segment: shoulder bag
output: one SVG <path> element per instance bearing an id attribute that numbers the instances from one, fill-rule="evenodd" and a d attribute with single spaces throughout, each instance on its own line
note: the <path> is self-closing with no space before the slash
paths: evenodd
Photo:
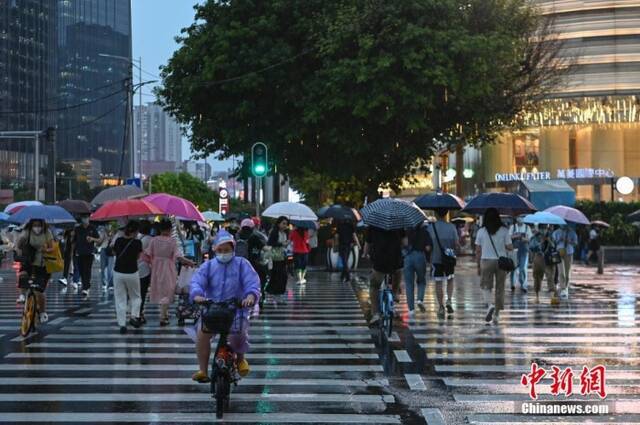
<path id="1" fill-rule="evenodd" d="M 452 268 L 456 266 L 457 262 L 456 254 L 454 250 L 450 248 L 443 249 L 438 235 L 437 230 L 435 223 L 434 222 L 433 228 L 437 243 L 441 253 L 443 267 Z"/>
<path id="2" fill-rule="evenodd" d="M 510 258 L 505 256 L 500 256 L 493 241 L 492 237 L 488 230 L 484 229 L 486 230 L 495 253 L 498 258 L 498 268 L 506 272 L 512 272 L 516 269 L 514 261 Z"/>

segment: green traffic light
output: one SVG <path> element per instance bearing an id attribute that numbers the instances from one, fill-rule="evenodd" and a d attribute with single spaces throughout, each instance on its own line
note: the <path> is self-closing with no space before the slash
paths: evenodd
<path id="1" fill-rule="evenodd" d="M 261 164 L 256 164 L 254 168 L 255 173 L 259 175 L 264 173 L 266 170 L 266 169 L 265 165 Z"/>

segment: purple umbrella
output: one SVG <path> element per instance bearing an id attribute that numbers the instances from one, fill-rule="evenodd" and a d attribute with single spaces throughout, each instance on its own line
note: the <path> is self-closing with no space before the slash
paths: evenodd
<path id="1" fill-rule="evenodd" d="M 144 200 L 156 206 L 166 214 L 178 217 L 179 219 L 205 222 L 205 219 L 195 205 L 191 202 L 185 199 L 172 195 L 164 193 L 156 193 L 147 196 Z"/>
<path id="2" fill-rule="evenodd" d="M 560 217 L 566 221 L 578 224 L 584 224 L 589 225 L 590 223 L 589 219 L 580 211 L 574 208 L 559 205 L 546 209 L 545 211 Z"/>

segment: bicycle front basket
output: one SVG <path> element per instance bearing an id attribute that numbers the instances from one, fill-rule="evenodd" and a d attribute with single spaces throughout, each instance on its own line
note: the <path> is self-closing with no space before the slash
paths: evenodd
<path id="1" fill-rule="evenodd" d="M 203 331 L 210 333 L 228 333 L 233 323 L 236 312 L 234 307 L 230 305 L 218 304 L 211 304 L 204 309 L 202 316 L 202 321 Z"/>

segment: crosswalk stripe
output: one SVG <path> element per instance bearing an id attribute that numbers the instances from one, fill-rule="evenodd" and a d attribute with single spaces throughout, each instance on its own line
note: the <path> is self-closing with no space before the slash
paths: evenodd
<path id="1" fill-rule="evenodd" d="M 121 386 L 166 386 L 179 385 L 194 386 L 192 378 L 136 378 L 130 377 L 124 378 L 102 377 L 98 378 L 86 377 L 77 378 L 57 377 L 24 377 L 14 378 L 0 377 L 0 385 L 29 386 L 35 385 L 40 386 Z M 312 379 L 298 378 L 294 379 L 278 378 L 271 378 L 265 379 L 248 377 L 241 380 L 238 386 L 254 386 L 258 385 L 279 386 L 315 386 L 338 387 L 381 387 L 388 386 L 389 382 L 386 378 L 374 379 Z"/>
<path id="2" fill-rule="evenodd" d="M 50 352 L 10 353 L 4 358 L 19 358 L 34 359 L 38 358 L 53 359 L 57 358 L 66 359 L 79 358 L 83 359 L 92 358 L 121 359 L 141 359 L 146 358 L 169 359 L 194 359 L 196 354 L 192 352 L 184 353 L 153 353 L 137 351 L 123 352 L 94 353 L 78 352 Z M 257 353 L 253 352 L 247 355 L 247 359 L 291 359 L 328 360 L 373 359 L 377 360 L 379 356 L 373 353 L 349 354 L 351 353 Z"/>
<path id="3" fill-rule="evenodd" d="M 426 387 L 424 382 L 422 378 L 419 374 L 405 374 L 405 378 L 410 389 L 416 391 L 421 391 L 426 390 Z"/>
<path id="4" fill-rule="evenodd" d="M 178 423 L 209 423 L 213 421 L 211 414 L 195 413 L 101 413 L 94 412 L 50 413 L 27 412 L 29 413 L 3 413 L 3 420 L 10 422 L 43 422 L 52 423 L 63 422 L 94 423 L 108 422 L 161 423 L 165 422 Z M 331 423 L 339 424 L 348 423 L 395 424 L 401 424 L 400 416 L 391 415 L 339 414 L 305 413 L 270 413 L 254 414 L 230 413 L 225 415 L 222 422 L 227 423 Z"/>
<path id="5" fill-rule="evenodd" d="M 0 364 L 0 370 L 9 371 L 94 371 L 98 368 L 103 371 L 193 371 L 194 367 L 192 364 L 187 365 L 179 364 L 45 364 L 39 363 L 37 364 Z M 380 365 L 346 365 L 342 364 L 328 365 L 319 365 L 280 364 L 276 365 L 251 365 L 252 371 L 282 372 L 383 372 L 383 367 Z"/>
<path id="6" fill-rule="evenodd" d="M 376 348 L 372 343 L 310 343 L 300 344 L 278 343 L 257 343 L 251 342 L 252 349 L 267 349 L 271 348 L 284 349 L 288 348 L 293 349 L 364 349 L 368 350 Z M 140 343 L 134 342 L 130 343 L 124 342 L 115 342 L 111 343 L 84 343 L 79 347 L 75 344 L 74 347 L 91 349 L 92 348 L 118 348 L 127 349 L 132 348 L 136 349 L 145 348 L 165 348 L 172 349 L 189 347 L 193 347 L 193 342 L 179 344 L 175 343 Z M 56 343 L 50 342 L 41 343 L 38 342 L 29 344 L 29 347 L 38 348 L 66 348 L 70 347 L 70 343 L 60 342 Z"/>

